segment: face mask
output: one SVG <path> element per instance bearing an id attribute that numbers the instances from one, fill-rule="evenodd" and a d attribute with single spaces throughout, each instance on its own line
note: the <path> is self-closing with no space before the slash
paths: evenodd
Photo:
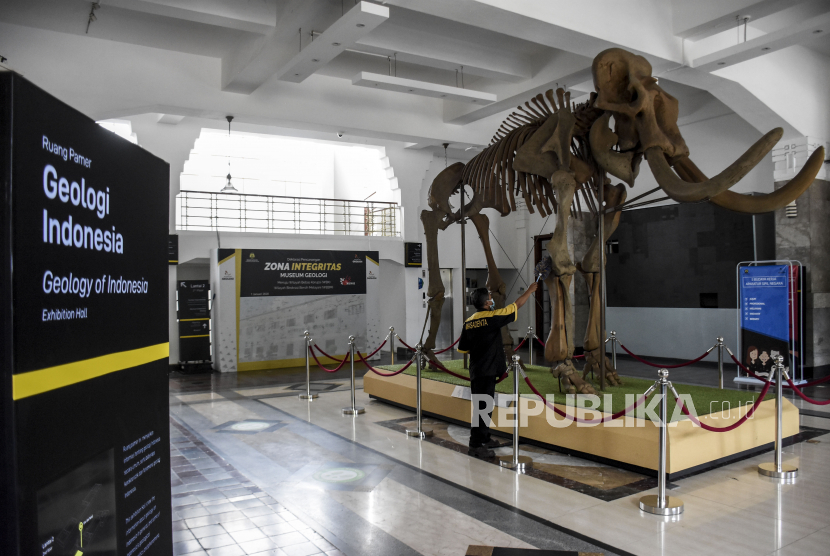
<path id="1" fill-rule="evenodd" d="M 495 309 L 495 301 L 493 300 L 489 300 L 488 310 L 492 310 L 491 311 Z"/>

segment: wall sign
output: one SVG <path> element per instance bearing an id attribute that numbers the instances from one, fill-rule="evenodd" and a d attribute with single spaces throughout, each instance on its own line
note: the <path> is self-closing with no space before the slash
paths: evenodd
<path id="1" fill-rule="evenodd" d="M 422 267 L 422 244 L 418 242 L 405 242 L 404 247 L 405 245 L 405 267 Z"/>
<path id="2" fill-rule="evenodd" d="M 13 205 L 2 205 L 0 293 L 4 296 L 2 338 L 3 451 L 0 455 L 3 479 L 0 533 L 5 554 L 169 554 L 172 548 L 167 379 L 168 339 L 168 271 L 163 252 L 168 233 L 169 165 L 112 133 L 15 74 L 0 72 L 0 188 Z M 15 271 L 11 282 L 9 264 L 13 259 Z"/>

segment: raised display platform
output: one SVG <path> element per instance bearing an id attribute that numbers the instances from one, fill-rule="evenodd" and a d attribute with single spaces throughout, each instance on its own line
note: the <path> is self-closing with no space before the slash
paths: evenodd
<path id="1" fill-rule="evenodd" d="M 554 412 L 546 406 L 540 415 L 527 415 L 527 426 L 521 429 L 522 439 L 562 452 L 582 455 L 612 463 L 650 475 L 656 474 L 659 428 L 650 421 L 629 416 L 600 426 L 581 426 L 574 422 L 555 428 L 548 423 L 548 414 Z M 771 448 L 774 441 L 775 400 L 769 399 L 762 402 L 752 418 L 735 430 L 719 433 L 704 430 L 685 418 L 668 426 L 667 472 L 670 478 L 676 478 Z M 456 422 L 469 424 L 471 415 L 470 400 L 452 396 L 457 385 L 424 378 L 422 386 L 422 412 Z M 364 377 L 364 391 L 374 398 L 404 407 L 414 408 L 416 396 L 416 378 L 404 373 L 391 377 L 382 377 L 370 371 Z M 789 437 L 799 433 L 799 410 L 785 398 L 783 412 L 783 436 Z M 747 409 L 732 410 L 730 415 L 726 412 L 699 416 L 700 421 L 711 426 L 724 427 L 738 420 Z M 493 414 L 494 429 L 507 435 L 512 435 L 512 426 L 498 427 L 500 409 L 496 407 Z M 577 409 L 579 417 L 596 418 L 596 414 Z M 557 404 L 562 409 L 570 412 L 574 409 Z M 683 393 L 682 385 L 677 385 L 678 390 Z"/>

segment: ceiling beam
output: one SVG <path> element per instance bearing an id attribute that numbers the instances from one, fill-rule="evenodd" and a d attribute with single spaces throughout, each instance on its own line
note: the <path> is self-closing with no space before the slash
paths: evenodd
<path id="1" fill-rule="evenodd" d="M 261 2 L 252 2 L 231 6 L 227 3 L 220 0 L 105 0 L 105 5 L 117 7 L 132 11 L 156 15 L 255 33 L 264 34 L 274 29 L 276 23 L 277 5 L 276 0 L 265 0 Z"/>
<path id="2" fill-rule="evenodd" d="M 452 71 L 463 67 L 464 73 L 477 76 L 512 82 L 522 81 L 531 78 L 533 74 L 532 61 L 527 57 L 501 49 L 463 41 L 444 35 L 396 24 L 394 18 L 358 42 L 357 49 L 373 53 L 388 55 L 396 55 L 397 61 Z"/>
<path id="3" fill-rule="evenodd" d="M 297 54 L 274 74 L 274 78 L 299 84 L 348 48 L 352 47 L 356 41 L 365 36 L 389 18 L 389 11 L 387 7 L 363 1 L 360 1 Z"/>
<path id="4" fill-rule="evenodd" d="M 788 9 L 806 0 L 730 0 L 710 3 L 703 10 L 697 2 L 673 2 L 673 29 L 676 36 L 695 41 L 718 34 L 737 25 L 737 17 L 749 17 L 752 22 Z"/>
<path id="5" fill-rule="evenodd" d="M 814 38 L 817 34 L 830 33 L 830 12 L 828 12 L 776 31 L 692 60 L 689 65 L 693 68 L 706 72 L 710 72 L 744 62 L 775 51 L 795 45 Z"/>
<path id="6" fill-rule="evenodd" d="M 498 98 L 495 94 L 426 82 L 367 72 L 361 72 L 352 79 L 352 84 L 359 86 L 443 99 L 475 103 L 482 105 L 494 103 Z"/>
<path id="7" fill-rule="evenodd" d="M 242 43 L 229 55 L 222 58 L 222 90 L 242 94 L 251 94 L 269 80 L 301 50 L 299 46 L 302 38 L 298 30 L 303 29 L 304 34 L 310 33 L 314 27 L 332 19 L 332 3 L 326 0 L 286 0 L 278 17 L 276 25 L 268 34 Z M 340 16 L 339 9 L 336 16 Z"/>

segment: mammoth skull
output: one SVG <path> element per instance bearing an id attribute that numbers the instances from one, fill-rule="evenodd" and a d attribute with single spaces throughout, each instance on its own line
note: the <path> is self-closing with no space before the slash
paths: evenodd
<path id="1" fill-rule="evenodd" d="M 589 136 L 593 156 L 601 168 L 632 186 L 638 173 L 640 160 L 644 155 L 657 182 L 669 197 L 679 202 L 693 202 L 709 200 L 723 207 L 742 212 L 759 213 L 781 208 L 799 196 L 812 182 L 823 158 L 823 149 L 818 149 L 799 174 L 786 186 L 770 195 L 748 197 L 727 191 L 761 161 L 781 138 L 784 130 L 776 128 L 765 135 L 724 171 L 710 179 L 705 177 L 690 160 L 688 148 L 677 126 L 678 101 L 659 87 L 649 62 L 644 57 L 613 47 L 598 54 L 592 64 L 593 82 L 597 92 L 594 106 L 606 112 L 592 124 Z M 615 123 L 613 133 L 608 126 L 612 115 Z"/>

